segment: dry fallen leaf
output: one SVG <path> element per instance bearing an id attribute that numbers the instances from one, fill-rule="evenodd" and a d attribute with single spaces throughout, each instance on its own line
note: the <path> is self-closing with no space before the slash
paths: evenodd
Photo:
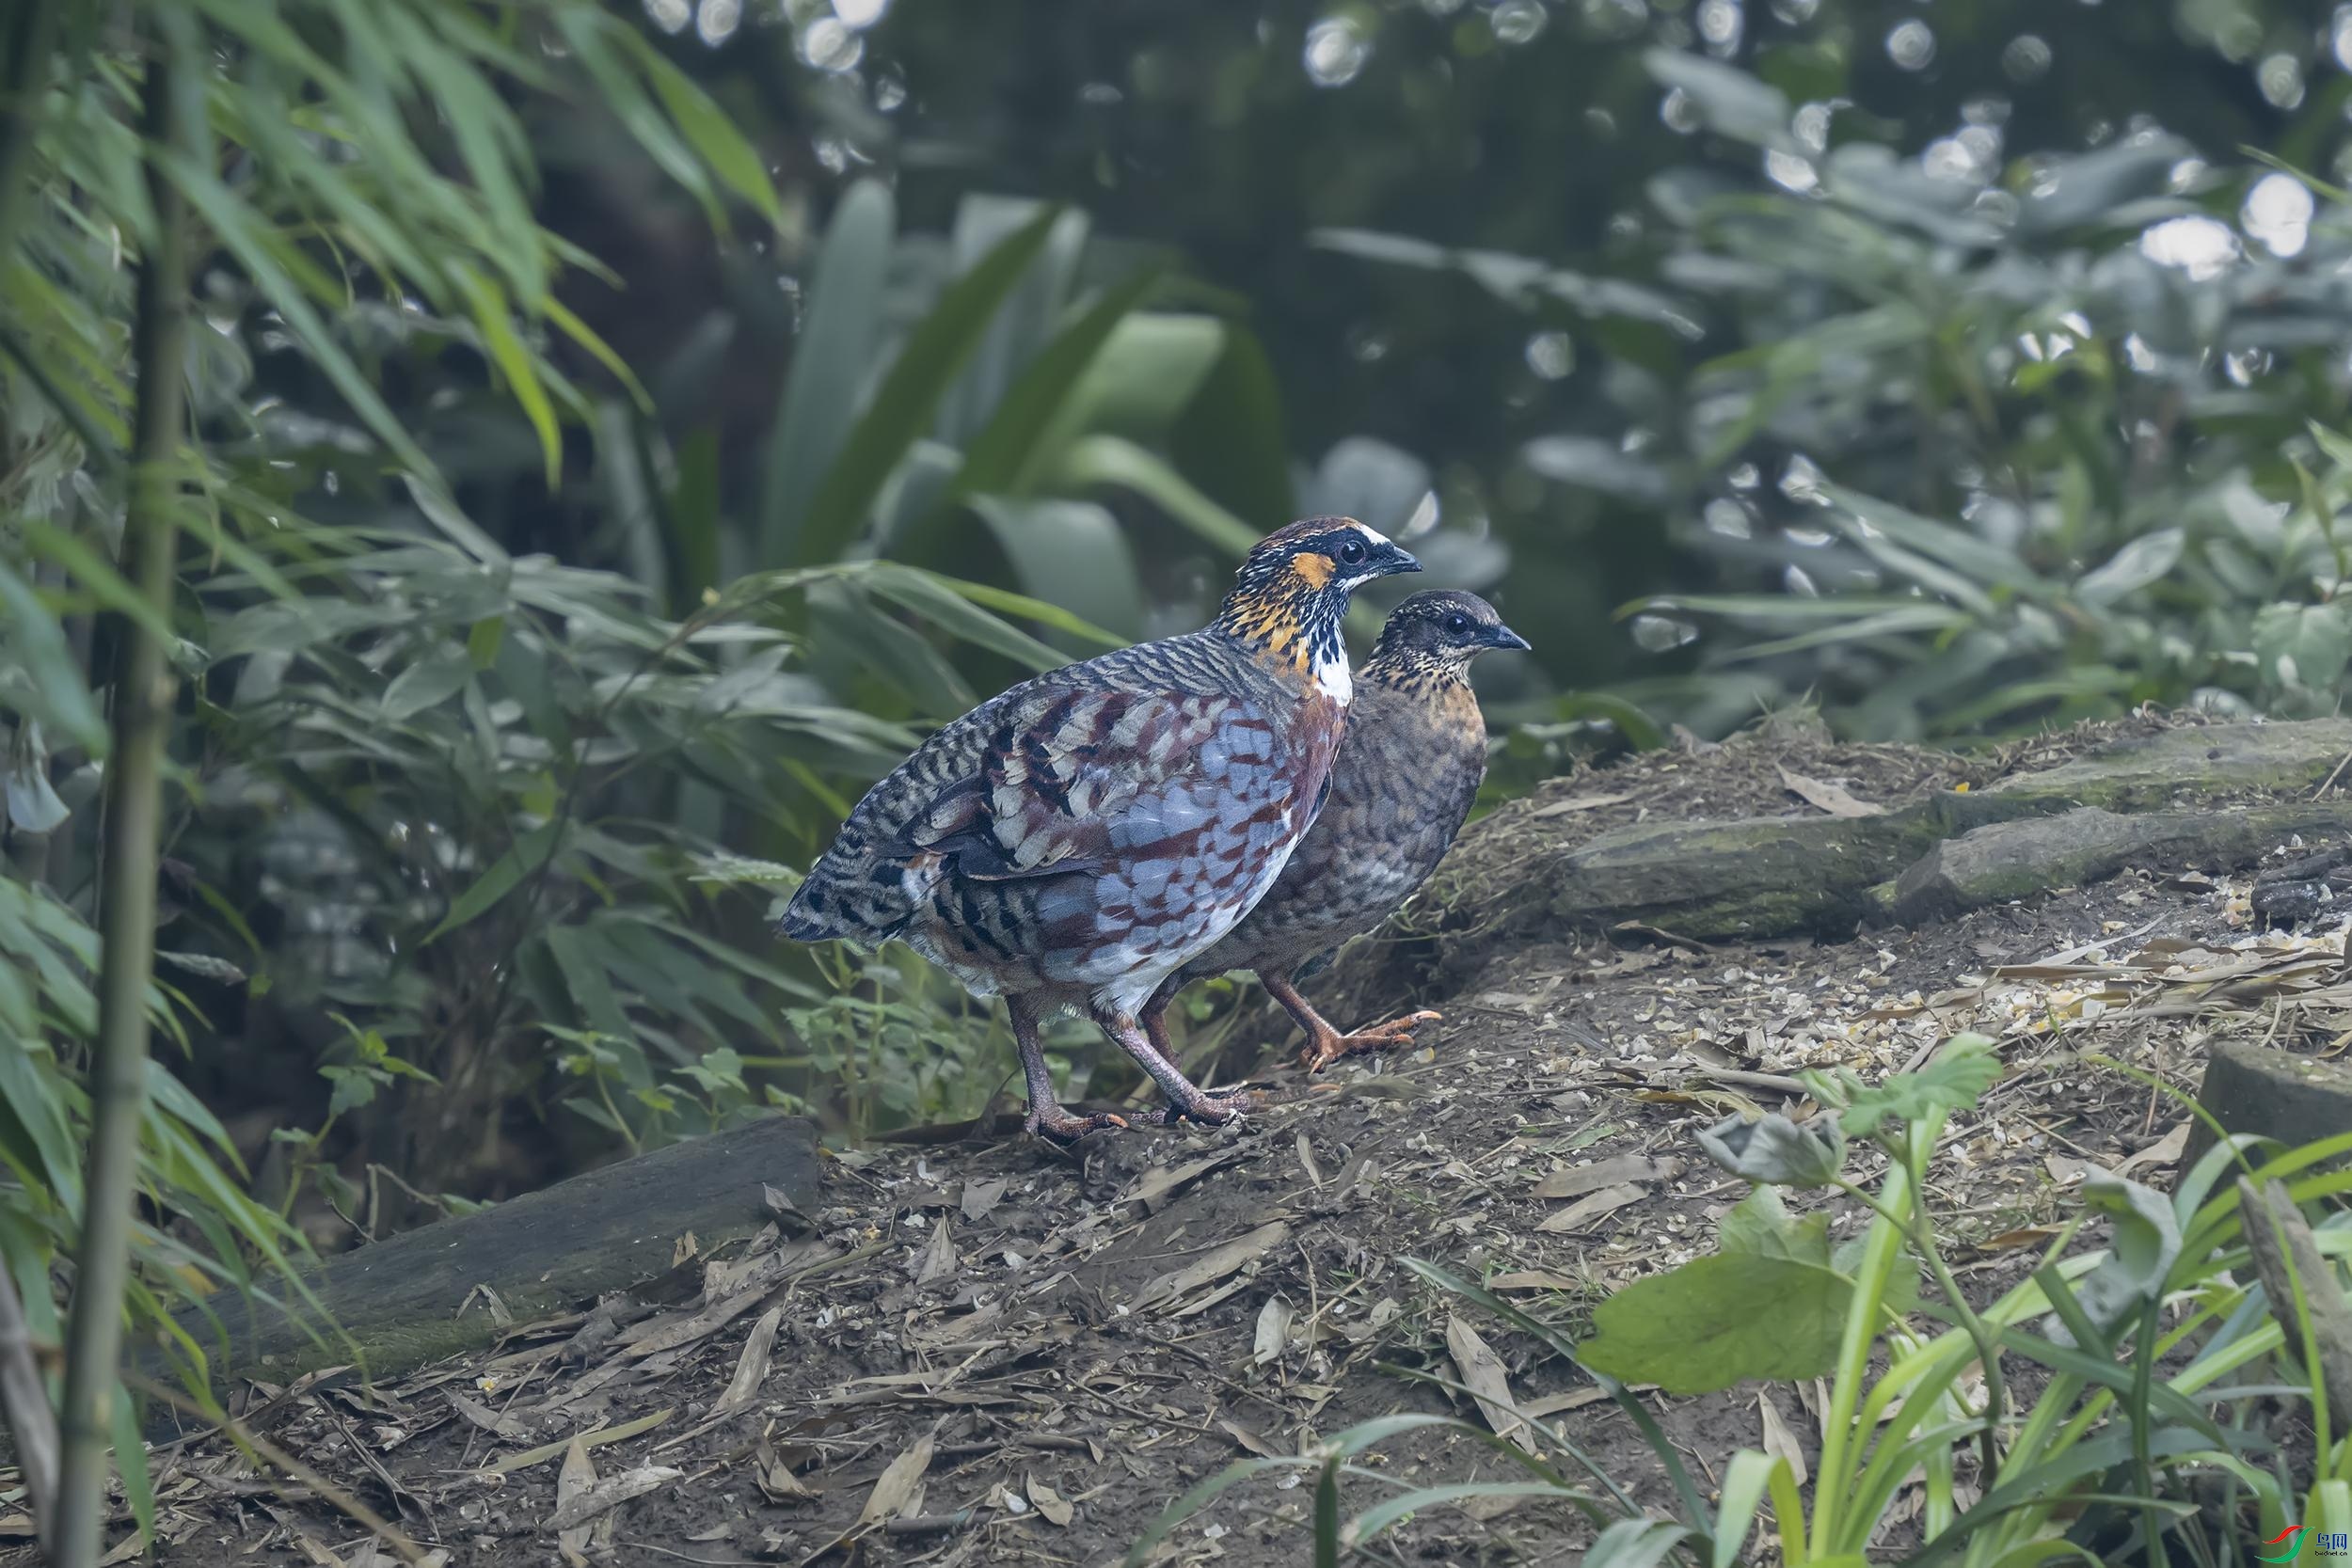
<path id="1" fill-rule="evenodd" d="M 2042 1245 L 2062 1232 L 2058 1227 L 2048 1226 L 2029 1226 L 2005 1231 L 1976 1244 L 1974 1249 L 1979 1252 L 1991 1252 Z"/>
<path id="2" fill-rule="evenodd" d="M 1525 1422 L 1508 1408 L 1516 1402 L 1501 1359 L 1468 1323 L 1457 1316 L 1449 1316 L 1446 1330 L 1447 1344 L 1456 1370 L 1456 1380 L 1472 1391 L 1484 1418 L 1498 1435 L 1523 1449 L 1533 1449 Z"/>
<path id="3" fill-rule="evenodd" d="M 1026 1478 L 1025 1489 L 1028 1498 L 1041 1514 L 1057 1526 L 1065 1527 L 1070 1525 L 1074 1515 L 1073 1505 L 1035 1476 L 1031 1475 Z"/>
<path id="4" fill-rule="evenodd" d="M 1246 1153 L 1244 1147 L 1227 1147 L 1178 1165 L 1156 1167 L 1144 1172 L 1130 1190 L 1120 1196 L 1120 1202 L 1140 1202 L 1148 1212 L 1156 1212 L 1164 1206 L 1166 1200 L 1216 1170 L 1239 1161 Z"/>
<path id="5" fill-rule="evenodd" d="M 917 1495 L 931 1460 L 934 1447 L 932 1435 L 927 1433 L 890 1462 L 877 1481 L 859 1515 L 856 1528 L 861 1528 L 881 1523 L 899 1513 Z"/>
<path id="6" fill-rule="evenodd" d="M 677 1239 L 674 1246 L 672 1268 L 679 1267 L 699 1255 L 699 1243 L 693 1232 L 690 1230 Z"/>
<path id="7" fill-rule="evenodd" d="M 1638 1184 L 1627 1183 L 1594 1192 L 1546 1220 L 1537 1228 L 1539 1232 L 1557 1234 L 1572 1233 L 1588 1227 L 1594 1222 L 1647 1196 L 1648 1188 Z"/>
<path id="8" fill-rule="evenodd" d="M 1578 1282 L 1564 1275 L 1545 1270 L 1512 1271 L 1486 1280 L 1486 1288 L 1491 1291 L 1552 1290 L 1566 1291 L 1578 1289 Z"/>
<path id="9" fill-rule="evenodd" d="M 1781 765 L 1776 768 L 1786 787 L 1823 812 L 1837 817 L 1861 817 L 1883 815 L 1885 807 L 1858 800 L 1841 786 L 1798 774 Z"/>
<path id="10" fill-rule="evenodd" d="M 1638 1155 L 1624 1155 L 1549 1174 L 1534 1188 L 1533 1196 L 1548 1199 L 1565 1199 L 1578 1197 L 1605 1187 L 1630 1182 L 1655 1181 L 1674 1178 L 1684 1170 L 1684 1163 L 1677 1158 L 1654 1159 Z"/>
<path id="11" fill-rule="evenodd" d="M 1289 1332 L 1295 1310 L 1285 1297 L 1275 1295 L 1266 1300 L 1257 1320 L 1253 1344 L 1253 1360 L 1255 1365 L 1265 1366 L 1279 1359 L 1286 1347 Z"/>
<path id="12" fill-rule="evenodd" d="M 1549 803 L 1534 809 L 1529 815 L 1532 819 L 1542 819 L 1629 802 L 1636 798 L 1630 793 L 1576 797 Z"/>
<path id="13" fill-rule="evenodd" d="M 529 1442 L 530 1433 L 519 1420 L 492 1410 L 453 1388 L 445 1388 L 443 1392 L 453 1409 L 468 1422 L 510 1443 L 518 1445 Z"/>
<path id="14" fill-rule="evenodd" d="M 591 1483 L 567 1501 L 561 1501 L 545 1522 L 544 1528 L 560 1533 L 588 1523 L 621 1504 L 682 1478 L 684 1471 L 671 1466 L 646 1465 L 622 1472 Z"/>
<path id="15" fill-rule="evenodd" d="M 1796 1486 L 1802 1487 L 1808 1477 L 1808 1469 L 1803 1449 L 1768 1394 L 1760 1392 L 1757 1397 L 1762 1433 L 1761 1446 L 1768 1456 L 1782 1458 L 1788 1462 Z"/>
<path id="16" fill-rule="evenodd" d="M 1288 1224 L 1279 1220 L 1263 1225 L 1243 1236 L 1220 1245 L 1185 1267 L 1150 1281 L 1135 1298 L 1135 1307 L 1154 1306 L 1178 1300 L 1191 1291 L 1223 1279 L 1289 1238 Z"/>
<path id="17" fill-rule="evenodd" d="M 2193 1122 L 2185 1119 L 2155 1142 L 2131 1155 L 2115 1167 L 2115 1175 L 2126 1176 L 2146 1165 L 2168 1165 L 2178 1162 L 2185 1150 Z"/>
<path id="18" fill-rule="evenodd" d="M 1216 1419 L 1217 1426 L 1228 1433 L 1246 1450 L 1260 1457 L 1273 1459 L 1286 1456 L 1260 1434 L 1232 1418 L 1220 1416 Z"/>
<path id="19" fill-rule="evenodd" d="M 731 1381 L 706 1422 L 736 1414 L 752 1406 L 770 1369 L 773 1344 L 779 1328 L 784 1308 L 781 1304 L 771 1308 L 755 1323 L 742 1349 Z"/>
<path id="20" fill-rule="evenodd" d="M 575 1438 L 566 1447 L 557 1483 L 557 1502 L 559 1511 L 574 1506 L 593 1488 L 598 1477 L 585 1448 Z M 593 1530 L 592 1524 L 583 1523 L 561 1529 L 558 1538 L 559 1550 L 571 1568 L 581 1568 L 586 1560 L 585 1554 Z"/>
<path id="21" fill-rule="evenodd" d="M 982 1181 L 966 1181 L 960 1197 L 959 1210 L 967 1220 L 976 1222 L 984 1218 L 1002 1198 L 1009 1184 L 1009 1179 Z"/>
<path id="22" fill-rule="evenodd" d="M 938 1220 L 928 1243 L 916 1261 L 915 1283 L 918 1289 L 927 1288 L 956 1277 L 959 1264 L 958 1255 L 950 1238 L 947 1220 L 943 1216 Z"/>

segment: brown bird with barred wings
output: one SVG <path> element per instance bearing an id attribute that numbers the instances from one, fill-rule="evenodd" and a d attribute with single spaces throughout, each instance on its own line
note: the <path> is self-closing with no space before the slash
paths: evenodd
<path id="1" fill-rule="evenodd" d="M 782 927 L 794 940 L 904 941 L 979 996 L 1005 995 L 1028 1085 L 1030 1130 L 1064 1141 L 1121 1119 L 1071 1115 L 1056 1101 L 1039 1030 L 1057 1010 L 1082 1009 L 1157 1083 L 1169 1105 L 1144 1119 L 1224 1122 L 1247 1107 L 1245 1099 L 1204 1094 L 1146 1036 L 1136 1015 L 1168 975 L 1218 942 L 1271 886 L 1320 810 L 1353 688 L 1340 628 L 1352 590 L 1380 576 L 1420 569 L 1410 555 L 1354 519 L 1318 517 L 1281 529 L 1252 549 L 1216 619 L 1207 629 L 1104 654 L 1025 682 L 942 729 L 863 799 L 789 904 Z"/>
<path id="2" fill-rule="evenodd" d="M 1233 970 L 1248 969 L 1309 1036 L 1304 1064 L 1316 1071 L 1345 1055 L 1409 1043 L 1416 1028 L 1438 1016 L 1424 1010 L 1343 1036 L 1298 991 L 1297 981 L 1342 942 L 1374 929 L 1427 879 L 1457 836 L 1484 777 L 1487 759 L 1486 733 L 1467 670 L 1486 650 L 1528 648 L 1483 598 L 1459 591 L 1432 591 L 1409 596 L 1393 610 L 1368 661 L 1355 672 L 1356 690 L 1324 811 L 1272 888 L 1225 939 L 1168 979 L 1140 1017 L 1149 1037 L 1165 1051 L 1164 1009 L 1185 983 Z"/>

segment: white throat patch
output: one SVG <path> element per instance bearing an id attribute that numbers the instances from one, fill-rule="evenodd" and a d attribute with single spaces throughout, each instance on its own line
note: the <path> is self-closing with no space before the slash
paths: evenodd
<path id="1" fill-rule="evenodd" d="M 1312 667 L 1316 687 L 1327 695 L 1344 705 L 1352 700 L 1353 689 L 1352 673 L 1343 648 L 1333 654 L 1317 657 Z"/>

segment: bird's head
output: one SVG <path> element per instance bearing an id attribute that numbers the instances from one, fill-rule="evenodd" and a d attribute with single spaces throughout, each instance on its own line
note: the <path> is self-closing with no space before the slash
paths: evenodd
<path id="1" fill-rule="evenodd" d="M 1326 681 L 1343 680 L 1347 664 L 1339 631 L 1353 590 L 1377 578 L 1422 569 L 1414 557 L 1368 526 L 1348 517 L 1319 517 L 1295 522 L 1262 539 L 1248 555 L 1215 623 L 1216 628 L 1242 641 L 1279 666 Z"/>
<path id="2" fill-rule="evenodd" d="M 1450 590 L 1424 592 L 1406 599 L 1392 610 L 1362 673 L 1401 687 L 1435 682 L 1456 685 L 1466 681 L 1468 667 L 1480 654 L 1492 649 L 1527 650 L 1531 644 L 1504 625 L 1491 604 L 1470 593 Z"/>

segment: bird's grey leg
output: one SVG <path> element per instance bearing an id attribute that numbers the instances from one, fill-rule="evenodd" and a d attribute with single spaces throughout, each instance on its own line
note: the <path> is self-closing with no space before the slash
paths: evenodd
<path id="1" fill-rule="evenodd" d="M 1152 1048 L 1164 1060 L 1172 1062 L 1176 1054 L 1168 1034 L 1165 1014 L 1184 983 L 1180 974 L 1170 977 L 1153 993 L 1138 1015 L 1137 1020 Z"/>
<path id="2" fill-rule="evenodd" d="M 1166 1124 L 1184 1118 L 1216 1126 L 1234 1119 L 1254 1106 L 1254 1098 L 1247 1093 L 1219 1096 L 1204 1092 L 1186 1078 L 1136 1020 L 1119 1010 L 1098 1006 L 1090 1009 L 1095 1022 L 1117 1045 L 1130 1055 L 1156 1084 L 1169 1101 L 1167 1107 L 1141 1114 L 1135 1118 L 1138 1123 Z M 1165 1039 L 1159 1016 L 1165 1007 L 1145 1009 Z"/>
<path id="3" fill-rule="evenodd" d="M 1025 1131 L 1057 1143 L 1068 1144 L 1098 1130 L 1128 1127 L 1126 1119 L 1107 1113 L 1081 1117 L 1072 1114 L 1059 1103 L 1042 1051 L 1040 1029 L 1043 1018 L 1027 997 L 1016 995 L 1008 998 L 1009 1018 L 1022 1061 L 1030 1109 L 1025 1120 Z"/>
<path id="4" fill-rule="evenodd" d="M 1343 1036 L 1306 1000 L 1290 976 L 1260 972 L 1258 978 L 1264 989 L 1306 1032 L 1310 1040 L 1301 1061 L 1311 1071 L 1318 1071 L 1345 1056 L 1410 1044 L 1415 1031 L 1422 1024 L 1439 1020 L 1440 1014 L 1424 1009 Z"/>

